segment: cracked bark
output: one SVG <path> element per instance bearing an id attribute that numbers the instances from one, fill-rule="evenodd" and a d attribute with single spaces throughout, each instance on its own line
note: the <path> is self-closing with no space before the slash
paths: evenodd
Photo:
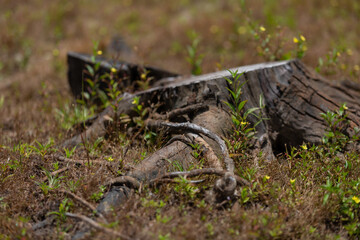
<path id="1" fill-rule="evenodd" d="M 279 62 L 259 64 L 235 68 L 230 70 L 245 73 L 240 77 L 240 81 L 247 81 L 242 90 L 241 100 L 248 100 L 244 110 L 259 106 L 259 96 L 263 95 L 265 107 L 262 113 L 264 118 L 270 119 L 257 125 L 257 151 L 262 151 L 265 159 L 270 160 L 274 159 L 274 154 L 284 151 L 285 146 L 298 146 L 305 142 L 313 144 L 319 144 L 325 132 L 326 124 L 320 116 L 321 112 L 338 109 L 341 103 L 347 102 L 350 124 L 345 133 L 351 137 L 354 133 L 352 128 L 359 125 L 360 108 L 359 103 L 360 98 L 359 87 L 356 83 L 342 82 L 331 82 L 323 78 L 297 60 Z M 228 91 L 229 86 L 225 78 L 232 78 L 228 70 L 194 77 L 174 77 L 157 79 L 149 90 L 123 95 L 119 105 L 118 112 L 134 116 L 132 101 L 135 96 L 140 98 L 140 102 L 146 107 L 153 105 L 159 105 L 155 114 L 166 116 L 166 113 L 173 112 L 179 109 L 189 109 L 196 104 L 201 104 L 208 107 L 193 111 L 178 112 L 184 115 L 174 117 L 173 121 L 179 123 L 189 122 L 201 126 L 222 137 L 227 137 L 231 129 L 231 118 L 228 112 L 229 108 L 223 103 L 231 101 Z M 194 160 L 191 154 L 191 147 L 176 139 L 144 160 L 132 171 L 126 175 L 146 184 L 171 170 L 171 162 L 176 161 L 185 166 Z M 97 208 L 98 211 L 105 214 L 111 209 L 118 206 L 132 194 L 131 189 L 124 185 L 122 186 L 114 186 Z M 106 134 L 107 119 L 111 118 L 115 115 L 112 109 L 108 108 L 95 119 L 93 123 L 83 134 L 83 138 L 90 141 Z M 216 142 L 209 138 L 202 136 L 217 155 L 221 156 L 221 150 Z M 81 138 L 79 134 L 63 144 L 70 147 L 81 143 Z M 257 122 L 255 118 L 251 116 L 247 120 L 253 124 Z"/>

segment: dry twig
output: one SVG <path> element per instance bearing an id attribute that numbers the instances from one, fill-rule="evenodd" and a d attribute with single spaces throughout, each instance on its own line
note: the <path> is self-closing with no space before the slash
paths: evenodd
<path id="1" fill-rule="evenodd" d="M 91 210 L 91 211 L 104 220 L 104 222 L 107 222 L 106 218 L 100 213 L 97 211 L 95 207 L 84 199 L 70 192 L 63 189 L 59 189 L 58 191 L 67 195 L 71 197 L 79 202 Z"/>
<path id="2" fill-rule="evenodd" d="M 51 176 L 54 176 L 63 172 L 67 171 L 69 168 L 70 167 L 66 167 L 59 169 L 53 172 L 51 172 Z M 44 182 L 48 180 L 48 179 L 47 175 L 46 177 L 42 178 L 41 181 L 42 182 Z"/>
<path id="3" fill-rule="evenodd" d="M 71 213 L 66 212 L 65 214 L 69 217 L 78 219 L 85 222 L 91 226 L 108 234 L 128 240 L 133 239 L 121 233 L 111 229 L 102 226 L 97 222 L 83 215 Z"/>

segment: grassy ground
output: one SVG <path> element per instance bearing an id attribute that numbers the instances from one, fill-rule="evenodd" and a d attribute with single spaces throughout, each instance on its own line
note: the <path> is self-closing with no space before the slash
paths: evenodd
<path id="1" fill-rule="evenodd" d="M 350 79 L 358 82 L 360 74 L 360 47 L 359 34 L 360 3 L 356 1 L 314 1 L 310 0 L 246 1 L 168 1 L 148 0 L 98 1 L 30 0 L 20 4 L 10 0 L 0 0 L 0 228 L 0 239 L 36 239 L 30 225 L 44 219 L 49 212 L 64 210 L 89 215 L 89 210 L 53 189 L 68 189 L 95 205 L 106 191 L 102 185 L 106 180 L 130 169 L 157 148 L 142 141 L 130 148 L 124 159 L 124 150 L 130 143 L 130 136 L 119 136 L 111 140 L 104 140 L 97 146 L 91 146 L 90 159 L 115 163 L 114 171 L 103 165 L 70 165 L 68 170 L 54 177 L 52 183 L 44 181 L 45 174 L 67 166 L 50 156 L 55 151 L 64 152 L 54 146 L 76 132 L 67 126 L 76 121 L 75 106 L 66 80 L 66 52 L 73 51 L 92 53 L 93 41 L 99 41 L 99 48 L 106 54 L 106 47 L 113 35 L 121 34 L 133 49 L 138 63 L 151 65 L 182 74 L 203 73 L 249 64 L 297 57 L 330 79 Z M 350 151 L 340 155 L 334 150 L 341 142 L 322 146 L 303 146 L 278 156 L 278 160 L 270 163 L 262 163 L 260 169 L 256 169 L 251 158 L 243 150 L 237 162 L 237 173 L 250 181 L 253 186 L 240 188 L 241 197 L 230 209 L 218 209 L 204 202 L 204 188 L 211 186 L 214 178 L 199 186 L 183 185 L 169 185 L 159 189 L 145 189 L 108 218 L 112 228 L 134 238 L 149 239 L 225 239 L 241 238 L 323 239 L 356 238 L 360 237 L 359 210 L 360 194 L 359 161 L 358 152 Z M 68 238 L 74 231 L 74 221 L 60 216 L 52 226 L 42 230 L 43 238 Z M 76 149 L 71 157 L 75 159 L 87 158 L 86 152 Z M 103 233 L 95 233 L 94 239 L 109 238 Z M 189 60 L 188 45 L 197 52 Z M 68 118 L 59 117 L 59 111 L 67 114 Z"/>

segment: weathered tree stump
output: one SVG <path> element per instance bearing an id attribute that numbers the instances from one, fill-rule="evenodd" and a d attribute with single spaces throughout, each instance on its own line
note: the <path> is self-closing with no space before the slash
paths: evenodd
<path id="1" fill-rule="evenodd" d="M 272 160 L 275 154 L 283 152 L 286 146 L 297 146 L 303 143 L 319 144 L 325 132 L 326 122 L 321 118 L 320 113 L 339 108 L 340 104 L 346 102 L 348 107 L 348 116 L 350 124 L 345 133 L 350 137 L 354 134 L 352 128 L 360 124 L 359 86 L 350 82 L 333 83 L 323 78 L 297 60 L 279 62 L 259 64 L 235 68 L 230 70 L 242 73 L 239 81 L 246 81 L 242 91 L 242 100 L 248 100 L 244 110 L 259 106 L 259 96 L 263 95 L 265 107 L 262 113 L 264 117 L 270 119 L 260 123 L 257 127 L 257 146 L 263 153 L 263 157 L 268 160 Z M 228 91 L 229 85 L 225 78 L 232 78 L 228 70 L 194 77 L 178 77 L 174 74 L 166 73 L 155 79 L 152 84 L 152 88 L 131 94 L 124 93 L 118 107 L 117 112 L 127 114 L 131 117 L 135 115 L 132 102 L 135 97 L 139 97 L 142 104 L 146 107 L 153 105 L 158 106 L 152 116 L 164 116 L 157 119 L 166 119 L 172 123 L 191 123 L 206 129 L 217 136 L 224 137 L 228 136 L 232 129 L 232 123 L 228 108 L 224 102 L 230 102 L 231 98 Z M 231 185 L 233 174 L 231 167 L 231 160 L 227 159 L 218 141 L 213 137 L 205 136 L 203 132 L 195 132 L 189 128 L 179 128 L 170 143 L 144 160 L 132 171 L 125 175 L 143 183 L 149 183 L 154 179 L 165 174 L 171 161 L 177 161 L 185 166 L 195 160 L 191 154 L 192 148 L 185 142 L 200 138 L 208 144 L 207 148 L 214 169 L 224 170 L 223 181 L 217 186 L 225 186 L 222 190 Z M 80 144 L 82 140 L 91 141 L 106 134 L 109 121 L 115 114 L 113 108 L 108 108 L 97 117 L 89 128 L 80 135 L 75 136 L 63 144 L 68 147 Z M 111 190 L 96 209 L 105 215 L 112 207 L 116 207 L 129 197 L 131 193 L 131 189 L 126 181 L 119 181 Z M 79 78 L 84 65 L 81 61 L 89 61 L 78 55 L 72 54 L 70 58 L 69 76 Z M 174 129 L 163 124 L 167 133 L 174 134 Z M 256 119 L 249 117 L 248 121 L 254 125 Z M 190 110 L 191 106 L 199 105 L 203 106 Z M 175 111 L 180 113 L 172 115 L 166 113 Z M 79 91 L 73 88 L 74 95 L 78 95 Z M 103 71 L 109 71 L 109 67 L 104 66 Z M 148 127 L 155 127 L 148 121 Z M 76 68 L 70 63 L 77 62 Z M 238 183 L 247 184 L 238 179 Z M 347 87 L 352 84 L 352 88 Z"/>

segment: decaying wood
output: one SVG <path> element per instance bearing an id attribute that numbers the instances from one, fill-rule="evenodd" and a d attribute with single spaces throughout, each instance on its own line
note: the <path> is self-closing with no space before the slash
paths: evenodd
<path id="1" fill-rule="evenodd" d="M 149 183 L 163 178 L 171 168 L 171 163 L 176 161 L 186 169 L 186 165 L 196 160 L 191 154 L 193 150 L 182 136 L 183 133 L 200 135 L 218 157 L 222 156 L 226 164 L 226 171 L 220 168 L 203 170 L 201 174 L 208 172 L 222 177 L 216 181 L 214 189 L 222 196 L 231 196 L 234 192 L 237 183 L 249 184 L 233 174 L 234 168 L 222 138 L 229 136 L 232 129 L 232 123 L 228 108 L 224 102 L 232 102 L 227 88 L 232 88 L 225 78 L 232 78 L 229 70 L 186 78 L 177 77 L 165 78 L 154 83 L 153 88 L 132 94 L 126 93 L 122 95 L 116 112 L 126 114 L 131 117 L 135 116 L 133 101 L 134 97 L 139 97 L 141 103 L 144 107 L 159 106 L 154 113 L 150 114 L 154 118 L 145 120 L 146 126 L 158 128 L 163 127 L 168 129 L 176 127 L 182 130 L 175 135 L 172 141 L 144 160 L 133 170 L 126 175 L 141 183 Z M 241 100 L 248 100 L 244 110 L 260 106 L 259 98 L 262 94 L 265 107 L 262 112 L 263 117 L 269 119 L 260 123 L 257 127 L 257 141 L 255 146 L 265 159 L 270 160 L 274 159 L 274 155 L 284 150 L 286 146 L 298 146 L 305 142 L 313 144 L 319 144 L 325 132 L 326 124 L 320 116 L 320 113 L 339 108 L 340 104 L 346 102 L 348 107 L 348 117 L 350 124 L 346 132 L 349 137 L 354 134 L 352 129 L 360 124 L 360 93 L 355 90 L 345 88 L 344 85 L 333 83 L 321 77 L 306 67 L 298 60 L 284 61 L 246 66 L 230 69 L 244 74 L 238 79 L 242 82 L 247 81 L 242 90 Z M 106 134 L 110 119 L 114 119 L 115 111 L 109 107 L 95 119 L 92 125 L 82 133 L 65 142 L 63 146 L 70 147 L 78 145 L 83 141 L 92 141 Z M 99 205 L 97 211 L 105 214 L 125 201 L 132 193 L 131 188 L 124 184 L 112 188 Z M 257 119 L 250 115 L 247 121 L 254 125 Z M 181 174 L 190 176 L 190 172 L 172 174 L 173 176 Z M 173 118 L 172 123 L 164 121 Z M 199 129 L 207 129 L 211 134 Z M 206 108 L 198 108 L 198 106 L 206 106 Z"/>
<path id="2" fill-rule="evenodd" d="M 216 142 L 219 146 L 223 155 L 223 157 L 226 167 L 227 171 L 234 173 L 234 165 L 233 161 L 229 156 L 229 155 L 225 142 L 219 136 L 205 128 L 200 126 L 199 125 L 187 122 L 183 123 L 172 123 L 156 120 L 148 119 L 145 123 L 149 128 L 162 129 L 167 128 L 171 130 L 169 131 L 181 132 L 179 133 L 189 132 L 193 133 L 202 134 L 210 138 Z"/>
<path id="3" fill-rule="evenodd" d="M 201 151 L 209 166 L 209 167 L 218 169 L 222 169 L 222 165 L 219 159 L 216 154 L 212 148 L 200 135 L 191 133 L 186 134 L 187 137 L 192 139 L 192 141 L 200 145 L 201 147 Z"/>

